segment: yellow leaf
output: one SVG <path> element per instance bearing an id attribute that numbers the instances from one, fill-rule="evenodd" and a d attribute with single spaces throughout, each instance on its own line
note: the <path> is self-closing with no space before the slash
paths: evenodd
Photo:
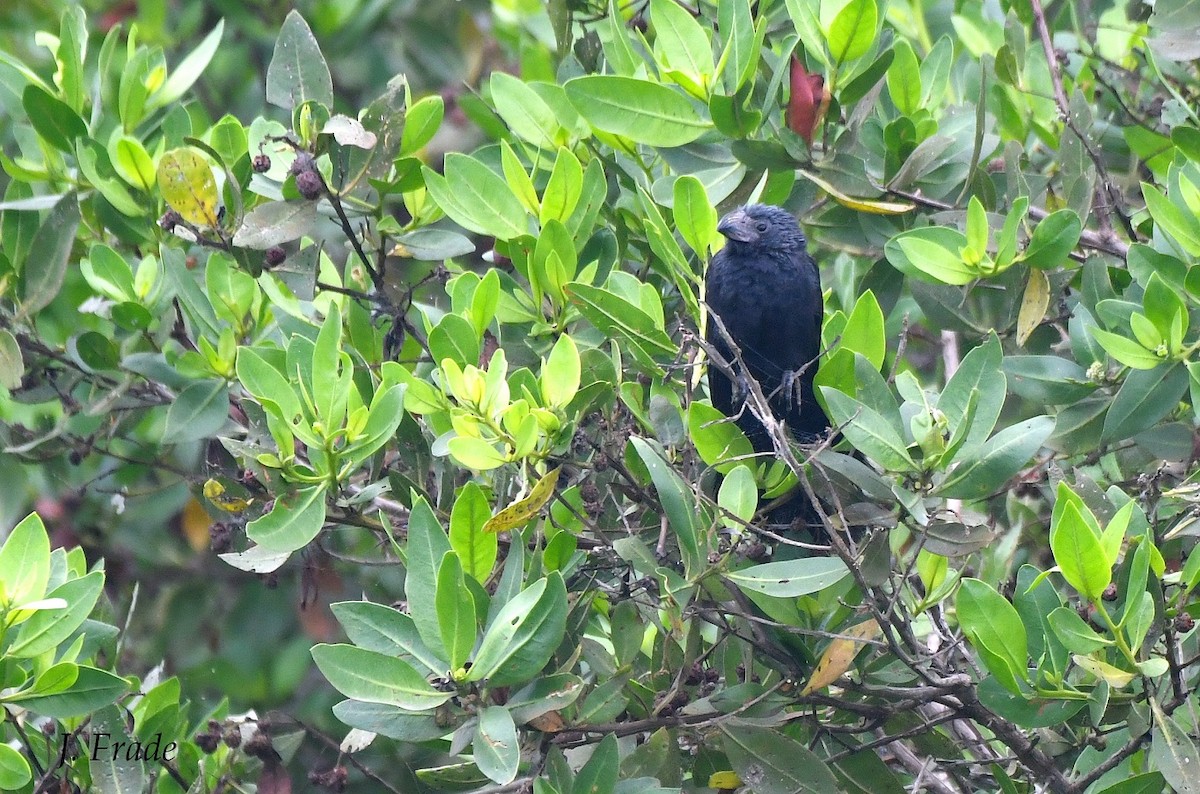
<path id="1" fill-rule="evenodd" d="M 552 498 L 561 468 L 561 466 L 550 471 L 537 482 L 528 496 L 513 503 L 489 519 L 483 526 L 483 532 L 497 532 L 509 530 L 522 525 L 535 516 L 548 501 Z"/>
<path id="2" fill-rule="evenodd" d="M 563 731 L 567 727 L 559 711 L 553 710 L 528 720 L 528 725 L 536 730 L 545 733 L 555 733 Z"/>
<path id="3" fill-rule="evenodd" d="M 197 226 L 214 227 L 218 225 L 217 209 L 218 192 L 209 162 L 196 150 L 187 146 L 167 151 L 159 161 L 156 173 L 161 193 L 166 203 L 186 221 Z"/>
<path id="4" fill-rule="evenodd" d="M 226 512 L 237 513 L 244 512 L 253 503 L 253 499 L 247 499 L 225 496 L 225 488 L 218 480 L 208 479 L 203 486 L 203 493 L 206 498 L 215 505 Z"/>
<path id="5" fill-rule="evenodd" d="M 806 695 L 823 688 L 834 682 L 850 667 L 861 647 L 880 633 L 879 625 L 874 618 L 841 632 L 842 636 L 832 641 L 822 656 L 811 678 L 800 694 Z"/>
<path id="6" fill-rule="evenodd" d="M 1096 677 L 1105 681 L 1112 687 L 1121 689 L 1133 680 L 1135 673 L 1125 671 L 1093 657 L 1080 654 L 1075 654 L 1071 657 L 1076 664 Z"/>
<path id="7" fill-rule="evenodd" d="M 902 214 L 915 209 L 915 204 L 904 202 L 892 202 L 850 197 L 836 189 L 832 184 L 809 172 L 800 169 L 799 173 L 825 191 L 837 202 L 851 209 L 871 214 L 890 215 Z"/>
<path id="8" fill-rule="evenodd" d="M 1025 290 L 1017 321 L 1017 341 L 1022 347 L 1031 334 L 1041 323 L 1049 306 L 1050 295 L 1048 279 L 1043 271 L 1035 268 L 1031 268 L 1029 280 Z"/>
<path id="9" fill-rule="evenodd" d="M 720 790 L 734 790 L 738 788 L 743 784 L 736 772 L 729 770 L 717 772 L 711 774 L 708 781 L 707 787 Z"/>
<path id="10" fill-rule="evenodd" d="M 181 514 L 181 530 L 189 546 L 196 552 L 201 552 L 207 550 L 210 544 L 210 527 L 212 520 L 199 501 L 193 498 L 189 498 Z"/>

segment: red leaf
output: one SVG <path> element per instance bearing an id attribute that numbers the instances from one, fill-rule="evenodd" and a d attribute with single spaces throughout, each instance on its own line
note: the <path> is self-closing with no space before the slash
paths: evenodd
<path id="1" fill-rule="evenodd" d="M 790 72 L 790 96 L 786 113 L 786 119 L 788 127 L 803 138 L 811 146 L 815 129 L 819 124 L 828 106 L 829 96 L 824 87 L 823 75 L 807 73 L 801 60 L 793 55 Z"/>

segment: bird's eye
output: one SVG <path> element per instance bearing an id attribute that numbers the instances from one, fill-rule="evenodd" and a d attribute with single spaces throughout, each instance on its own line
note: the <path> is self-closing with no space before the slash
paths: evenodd
<path id="1" fill-rule="evenodd" d="M 768 223 L 760 221 L 756 225 L 757 230 L 761 233 L 762 232 L 766 232 L 768 228 Z"/>

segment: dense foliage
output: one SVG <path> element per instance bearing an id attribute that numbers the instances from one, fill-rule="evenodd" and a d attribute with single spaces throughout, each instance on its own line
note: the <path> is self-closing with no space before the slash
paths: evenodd
<path id="1" fill-rule="evenodd" d="M 14 528 L 0 551 L 0 699 L 6 706 L 0 789 L 215 791 L 254 781 L 262 792 L 288 791 L 294 776 L 331 790 L 627 791 L 1194 791 L 1200 772 L 1196 437 L 1200 411 L 1200 117 L 1200 9 L 1193 3 L 882 0 L 652 0 L 632 2 L 498 0 L 469 19 L 469 70 L 428 60 L 445 28 L 429 4 L 399 4 L 397 15 L 420 21 L 401 49 L 414 72 L 372 87 L 351 66 L 364 24 L 315 3 L 348 81 L 300 13 L 286 14 L 253 91 L 239 81 L 259 30 L 240 9 L 169 59 L 152 35 L 68 8 L 54 28 L 0 50 L 0 185 L 0 523 Z M 823 444 L 796 445 L 753 387 L 744 408 L 769 421 L 776 455 L 763 455 L 707 401 L 704 280 L 720 212 L 751 201 L 782 205 L 800 217 L 827 288 L 818 396 L 839 432 Z M 819 505 L 822 532 L 769 531 L 761 511 L 796 490 Z M 97 736 L 175 745 L 172 757 L 97 758 Z M 215 115 L 201 99 L 226 90 L 239 114 Z M 433 91 L 456 73 L 468 87 Z"/>

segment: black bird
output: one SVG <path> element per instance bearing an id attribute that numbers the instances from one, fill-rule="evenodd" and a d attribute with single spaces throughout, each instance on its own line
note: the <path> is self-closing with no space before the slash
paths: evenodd
<path id="1" fill-rule="evenodd" d="M 707 302 L 737 345 L 749 374 L 758 382 L 775 416 L 785 420 L 790 433 L 803 442 L 812 442 L 829 431 L 829 421 L 814 397 L 813 384 L 820 352 L 823 303 L 818 268 L 806 249 L 806 239 L 796 220 L 787 211 L 775 206 L 752 204 L 739 208 L 722 218 L 717 228 L 728 242 L 713 258 L 706 279 Z M 728 417 L 740 414 L 737 423 L 759 453 L 772 451 L 773 445 L 765 428 L 743 404 L 749 388 L 742 378 L 735 382 L 711 365 L 707 373 L 713 405 Z M 711 317 L 705 338 L 731 363 L 732 352 Z"/>

